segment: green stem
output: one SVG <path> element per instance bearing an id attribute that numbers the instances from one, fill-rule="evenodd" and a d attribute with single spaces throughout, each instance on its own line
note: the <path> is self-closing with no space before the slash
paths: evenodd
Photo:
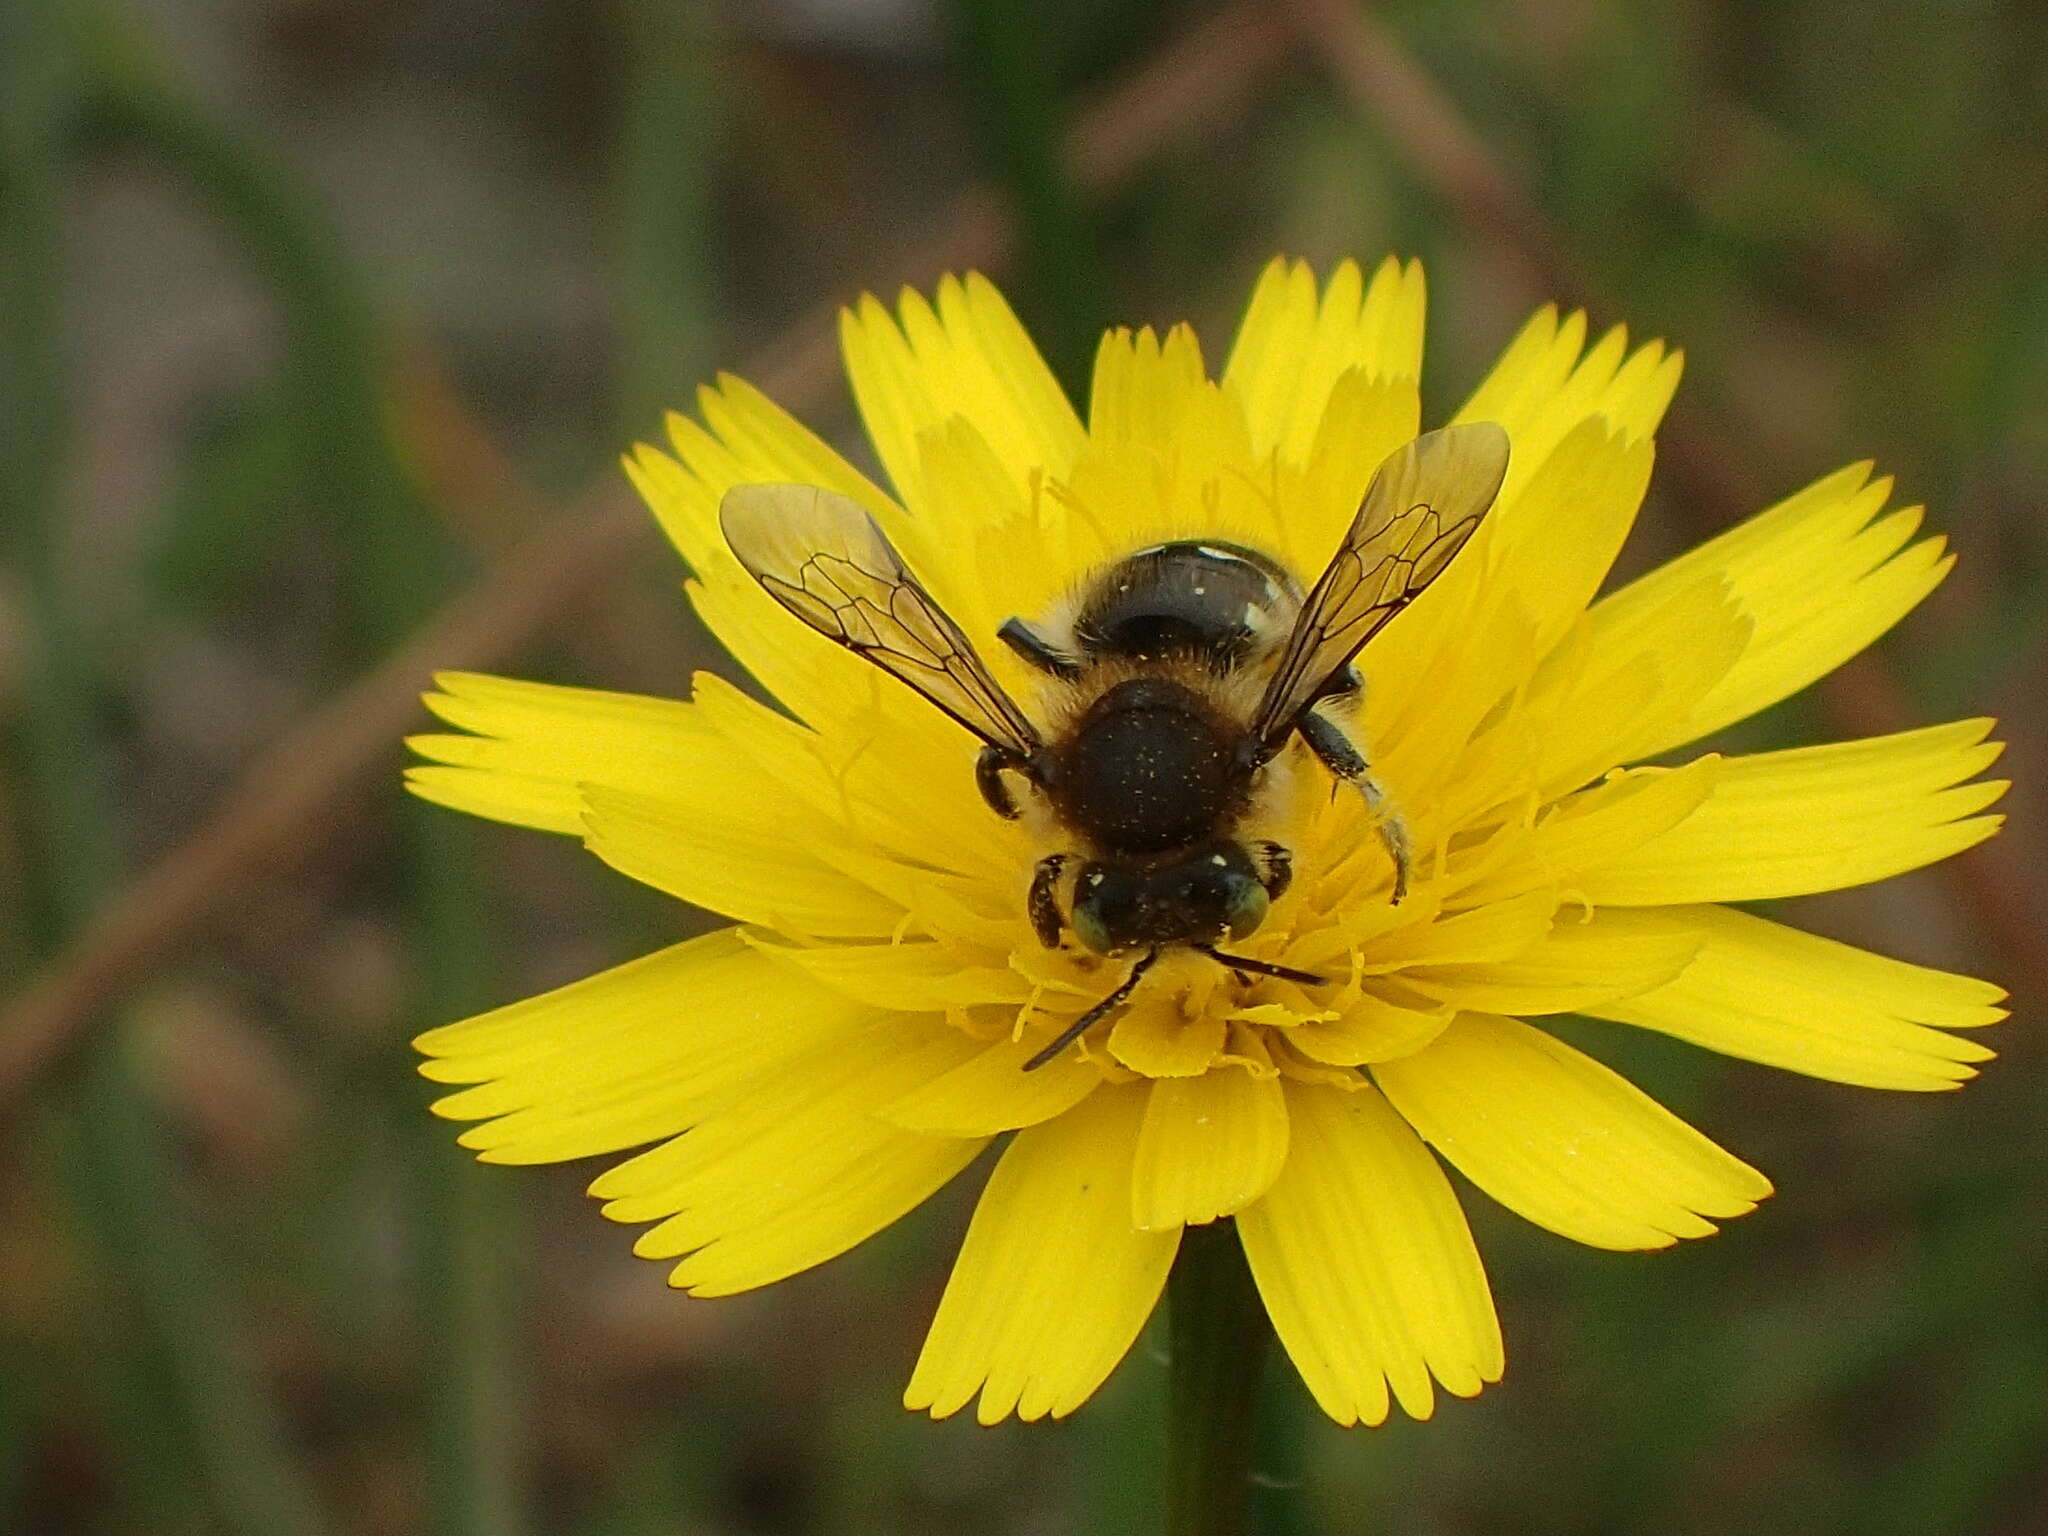
<path id="1" fill-rule="evenodd" d="M 1169 1282 L 1171 1360 L 1166 1532 L 1171 1536 L 1239 1536 L 1246 1524 L 1260 1378 L 1272 1333 L 1233 1223 L 1219 1222 L 1187 1230 Z"/>

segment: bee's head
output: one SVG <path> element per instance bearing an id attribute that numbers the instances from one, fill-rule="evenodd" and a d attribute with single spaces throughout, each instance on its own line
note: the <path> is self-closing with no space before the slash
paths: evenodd
<path id="1" fill-rule="evenodd" d="M 1071 917 L 1073 929 L 1088 949 L 1107 955 L 1133 948 L 1182 943 L 1211 944 L 1224 938 L 1243 939 L 1261 926 L 1270 904 L 1268 887 L 1247 849 L 1233 840 L 1218 839 L 1166 864 L 1139 869 L 1095 861 L 1083 866 L 1076 885 Z"/>

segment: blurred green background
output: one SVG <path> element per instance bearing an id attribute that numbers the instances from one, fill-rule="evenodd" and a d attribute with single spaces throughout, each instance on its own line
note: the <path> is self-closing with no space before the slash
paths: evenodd
<path id="1" fill-rule="evenodd" d="M 11 1533 L 1054 1533 L 1152 1528 L 1164 1377 L 1155 1335 L 1085 1410 L 1059 1426 L 928 1424 L 896 1403 L 964 1222 L 968 1187 L 825 1270 L 742 1299 L 689 1301 L 580 1195 L 593 1169 L 479 1170 L 427 1114 L 406 1041 L 419 1028 L 583 974 L 705 923 L 613 878 L 571 844 L 401 803 L 397 743 L 433 664 L 675 694 L 714 654 L 677 599 L 678 566 L 630 504 L 614 459 L 715 368 L 736 367 L 862 454 L 828 345 L 831 304 L 973 263 L 1001 280 L 1070 382 L 1102 323 L 1196 320 L 1215 361 L 1267 257 L 1421 254 L 1433 290 L 1429 408 L 1440 420 L 1535 302 L 1561 296 L 1691 353 L 1633 567 L 1699 538 L 1847 460 L 1874 456 L 1963 550 L 1956 576 L 1869 659 L 1765 719 L 1742 743 L 1820 739 L 1981 712 L 2004 717 L 2016 823 L 1985 851 L 1908 879 L 1791 908 L 1819 931 L 2012 986 L 2002 1060 L 1961 1096 L 1885 1096 L 1771 1073 L 1610 1026 L 1572 1035 L 1777 1178 L 1782 1193 L 1716 1239 L 1650 1257 L 1582 1251 L 1470 1199 L 1510 1343 L 1506 1383 L 1425 1423 L 1339 1432 L 1280 1366 L 1269 1386 L 1259 1529 L 1303 1532 L 2030 1532 L 2048 1530 L 2048 1189 L 2041 808 L 2048 691 L 2048 8 L 2025 3 L 1528 0 L 1224 5 L 1177 0 L 522 0 L 0 0 L 0 975 L 0 1531 Z"/>

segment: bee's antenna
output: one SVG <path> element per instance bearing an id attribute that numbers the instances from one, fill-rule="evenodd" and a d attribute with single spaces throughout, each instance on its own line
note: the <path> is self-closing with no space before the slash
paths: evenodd
<path id="1" fill-rule="evenodd" d="M 1146 972 L 1157 959 L 1160 952 L 1156 947 L 1136 962 L 1122 983 L 1068 1026 L 1060 1035 L 1030 1058 L 1024 1065 L 1022 1071 L 1031 1072 L 1047 1064 L 1094 1024 L 1128 999 Z"/>
<path id="2" fill-rule="evenodd" d="M 1293 968 L 1221 952 L 1209 945 L 1193 945 L 1195 949 L 1233 970 L 1292 981 L 1304 985 L 1321 985 L 1327 983 L 1328 978 Z"/>

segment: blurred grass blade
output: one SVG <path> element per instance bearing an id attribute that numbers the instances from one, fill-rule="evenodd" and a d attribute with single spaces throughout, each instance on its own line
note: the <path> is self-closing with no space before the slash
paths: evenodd
<path id="1" fill-rule="evenodd" d="M 290 338 L 286 385 L 298 442 L 300 482 L 353 560 L 346 589 L 364 662 L 395 646 L 436 607 L 446 588 L 452 556 L 394 447 L 387 414 L 392 367 L 368 297 L 354 279 L 324 223 L 255 143 L 221 125 L 167 76 L 143 36 L 100 11 L 90 36 L 97 121 L 104 132 L 162 166 L 239 240 L 273 287 Z M 519 1411 L 509 1368 L 508 1316 L 498 1294 L 517 1258 L 506 1239 L 497 1194 L 424 1115 L 416 1116 L 419 1154 L 408 1160 L 414 1179 L 421 1345 L 414 1352 L 428 1397 L 427 1504 L 432 1528 L 449 1536 L 506 1536 L 517 1529 L 518 1485 L 513 1466 Z M 416 985 L 409 1012 L 414 1027 L 480 1008 L 487 992 L 482 903 L 468 844 L 450 839 L 410 805 L 399 819 L 404 888 L 412 902 Z M 393 1092 L 402 1104 L 417 1105 L 420 1093 L 395 1050 Z"/>
<path id="2" fill-rule="evenodd" d="M 42 1130 L 64 1132 L 59 1160 L 72 1216 L 104 1281 L 104 1427 L 141 1522 L 154 1529 L 290 1535 L 318 1530 L 318 1520 L 229 1305 L 229 1285 L 173 1187 L 167 1143 L 130 1060 L 124 1031 L 110 1028 L 90 1043 L 77 1080 L 45 1108 Z M 48 11 L 17 7 L 11 15 L 0 88 L 0 241 L 0 314 L 4 314 L 0 522 L 22 581 L 28 627 L 22 708 L 14 738 L 32 842 L 25 855 L 42 942 L 49 950 L 81 923 L 112 882 L 120 859 L 117 807 L 95 705 L 106 693 L 63 566 L 58 476 L 71 433 L 64 349 L 56 341 L 65 267 L 57 191 L 70 149 L 69 56 Z"/>
<path id="3" fill-rule="evenodd" d="M 990 169 L 1008 194 L 1019 227 L 1021 264 L 1016 296 L 1019 312 L 1071 399 L 1085 402 L 1095 348 L 1106 326 L 1109 307 L 1094 230 L 1065 171 L 1061 149 L 1064 116 L 1058 50 L 1064 36 L 1027 0 L 951 0 L 950 9 L 962 101 Z"/>
<path id="4" fill-rule="evenodd" d="M 617 29 L 623 66 L 620 85 L 618 157 L 613 206 L 617 259 L 618 398 L 621 424 L 629 438 L 655 435 L 663 410 L 690 410 L 697 384 L 710 375 L 709 332 L 714 303 L 707 234 L 711 219 L 711 179 L 718 122 L 714 89 L 718 47 L 697 5 L 664 0 L 617 0 Z"/>

